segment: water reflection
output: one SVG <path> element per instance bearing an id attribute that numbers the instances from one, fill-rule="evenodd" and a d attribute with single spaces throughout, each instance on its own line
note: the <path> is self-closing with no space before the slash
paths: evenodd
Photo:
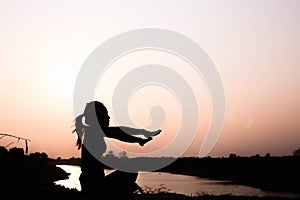
<path id="1" fill-rule="evenodd" d="M 81 191 L 81 188 L 79 180 L 79 176 L 81 172 L 80 168 L 79 166 L 65 165 L 58 165 L 56 166 L 62 168 L 65 172 L 69 173 L 69 177 L 68 179 L 56 181 L 55 184 L 65 186 L 67 188 L 74 188 L 78 190 L 79 191 Z"/>
<path id="2" fill-rule="evenodd" d="M 180 175 L 168 173 L 156 172 L 140 172 L 138 177 L 137 182 L 142 188 L 147 189 L 151 188 L 152 191 L 161 187 L 162 185 L 170 191 L 175 193 L 188 195 L 207 194 L 212 194 L 219 195 L 226 194 L 237 195 L 260 196 L 269 196 L 292 197 L 300 197 L 299 195 L 290 193 L 274 192 L 267 192 L 260 189 L 241 185 L 236 184 L 232 184 L 229 182 L 212 180 L 210 179 L 196 177 L 194 176 Z M 79 166 L 63 165 L 56 165 L 70 174 L 69 179 L 56 181 L 55 184 L 62 185 L 68 188 L 74 188 L 80 191 L 81 189 L 79 181 L 79 176 L 81 171 Z M 106 175 L 114 171 L 112 170 L 105 170 Z"/>

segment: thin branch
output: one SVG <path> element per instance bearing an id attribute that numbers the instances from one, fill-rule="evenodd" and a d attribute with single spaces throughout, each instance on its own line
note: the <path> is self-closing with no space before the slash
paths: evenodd
<path id="1" fill-rule="evenodd" d="M 1 136 L 2 134 L 2 137 L 0 139 L 1 139 L 6 136 L 16 138 L 20 140 L 21 139 L 26 141 L 26 140 L 30 142 L 30 139 L 25 138 L 16 136 L 10 134 L 0 133 Z"/>
<path id="2" fill-rule="evenodd" d="M 15 142 L 10 142 L 9 144 L 4 147 L 6 148 Z"/>
<path id="3" fill-rule="evenodd" d="M 0 137 L 0 140 L 5 137 L 7 136 L 8 137 L 17 138 L 17 142 L 19 143 L 19 140 L 24 140 L 25 142 L 25 151 L 27 155 L 28 151 L 28 142 L 31 142 L 30 139 L 25 138 L 16 136 L 9 134 L 4 133 L 0 133 L 1 136 L 2 134 L 2 137 Z M 12 142 L 7 145 L 5 146 L 7 147 L 15 142 Z"/>

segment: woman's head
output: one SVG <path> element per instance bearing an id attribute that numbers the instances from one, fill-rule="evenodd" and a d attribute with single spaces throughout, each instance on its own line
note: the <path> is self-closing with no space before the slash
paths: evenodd
<path id="1" fill-rule="evenodd" d="M 109 125 L 110 116 L 109 118 L 108 112 L 104 104 L 98 101 L 94 101 L 87 103 L 84 110 L 84 113 L 78 116 L 75 120 L 75 128 L 72 133 L 76 132 L 78 137 L 77 140 L 76 147 L 77 145 L 79 150 L 81 147 L 84 130 L 86 126 L 91 126 L 96 127 L 100 125 L 101 129 L 105 131 L 106 127 L 107 129 Z M 84 125 L 83 122 L 83 118 L 84 120 Z"/>
<path id="2" fill-rule="evenodd" d="M 85 118 L 85 123 L 90 126 L 94 126 L 98 124 L 99 124 L 102 129 L 106 128 L 109 126 L 109 122 L 110 118 L 108 114 L 107 108 L 104 105 L 104 104 L 98 101 L 93 101 L 88 103 L 87 103 L 83 114 Z"/>

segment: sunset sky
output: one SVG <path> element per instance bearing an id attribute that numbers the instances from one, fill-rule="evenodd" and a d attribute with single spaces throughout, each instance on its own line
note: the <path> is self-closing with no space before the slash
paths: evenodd
<path id="1" fill-rule="evenodd" d="M 14 1 L 0 1 L 0 75 L 1 102 L 0 107 L 0 133 L 8 133 L 30 139 L 29 152 L 45 152 L 51 157 L 78 157 L 81 153 L 75 148 L 76 136 L 72 134 L 73 108 L 73 91 L 78 72 L 91 52 L 105 41 L 118 34 L 140 28 L 158 28 L 171 30 L 183 34 L 197 43 L 204 49 L 215 65 L 223 82 L 226 99 L 226 114 L 223 128 L 219 139 L 209 155 L 214 157 L 227 156 L 232 153 L 244 156 L 272 154 L 270 155 L 291 155 L 300 145 L 300 0 L 253 0 L 201 1 L 195 0 L 185 1 L 181 0 L 149 1 L 130 0 L 96 1 Z M 200 91 L 197 95 L 201 117 L 197 136 L 185 155 L 190 156 L 197 156 L 211 117 L 211 104 L 209 94 L 202 79 L 196 80 L 192 71 L 185 70 L 189 66 L 177 57 L 166 53 L 151 51 L 145 51 L 130 54 L 116 61 L 106 80 L 105 91 L 96 91 L 95 100 L 107 102 L 117 80 L 121 78 L 119 66 L 126 71 L 132 67 L 152 63 L 173 66 L 188 79 L 192 89 Z M 149 107 L 155 102 L 165 108 L 166 120 L 163 129 L 162 134 L 143 149 L 132 145 L 124 148 L 137 152 L 142 151 L 153 151 L 167 144 L 174 136 L 180 124 L 180 108 L 176 99 L 167 91 L 156 86 L 145 87 L 143 94 L 138 90 L 128 108 L 133 120 L 138 127 L 147 127 L 149 123 Z M 24 147 L 24 142 L 6 137 L 0 140 L 0 145 L 4 146 L 14 141 L 9 147 Z M 143 95 L 145 91 L 150 94 L 159 94 L 159 98 L 147 98 Z M 108 102 L 107 106 L 112 119 L 112 124 L 117 125 L 111 112 L 111 106 Z"/>

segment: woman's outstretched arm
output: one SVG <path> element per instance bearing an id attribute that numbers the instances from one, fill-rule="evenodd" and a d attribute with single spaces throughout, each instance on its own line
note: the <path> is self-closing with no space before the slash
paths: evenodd
<path id="1" fill-rule="evenodd" d="M 134 136 L 138 135 L 142 135 L 146 137 L 152 137 L 158 135 L 161 131 L 160 129 L 153 131 L 148 131 L 144 129 L 139 129 L 123 126 L 117 126 L 123 131 L 129 135 L 133 135 Z M 117 128 L 115 127 L 110 127 L 113 128 Z"/>
<path id="2" fill-rule="evenodd" d="M 152 132 L 144 130 L 145 129 L 137 129 L 126 127 L 108 127 L 108 128 L 105 133 L 105 134 L 107 137 L 117 139 L 124 142 L 134 143 L 138 143 L 142 146 L 146 143 L 153 139 L 150 136 Z M 146 136 L 147 138 L 145 139 L 143 138 L 132 136 L 135 135 L 142 135 Z M 147 133 L 149 136 L 147 137 Z M 160 133 L 160 130 L 159 131 Z"/>

